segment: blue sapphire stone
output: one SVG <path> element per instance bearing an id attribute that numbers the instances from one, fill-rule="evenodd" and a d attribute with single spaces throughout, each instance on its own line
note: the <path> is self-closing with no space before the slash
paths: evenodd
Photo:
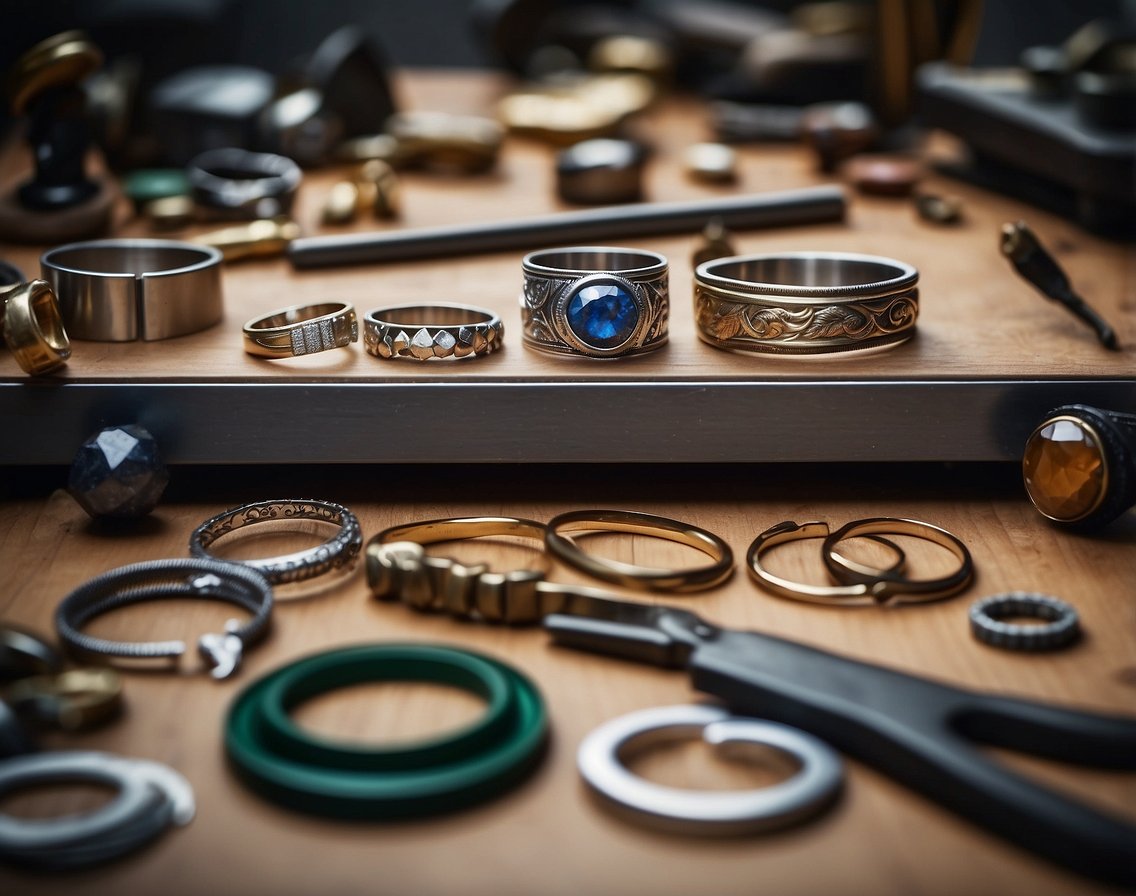
<path id="1" fill-rule="evenodd" d="M 586 286 L 576 292 L 571 298 L 567 306 L 567 321 L 573 332 L 585 344 L 602 349 L 613 348 L 623 344 L 633 335 L 639 320 L 639 310 L 634 298 L 626 289 L 615 283 L 599 283 Z"/>

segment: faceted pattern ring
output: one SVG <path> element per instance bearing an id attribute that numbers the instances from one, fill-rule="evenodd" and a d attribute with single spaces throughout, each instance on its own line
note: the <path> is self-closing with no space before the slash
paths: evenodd
<path id="1" fill-rule="evenodd" d="M 364 346 L 367 352 L 381 359 L 404 358 L 423 361 L 452 358 L 458 359 L 485 356 L 501 347 L 504 334 L 504 325 L 498 315 L 486 309 L 451 303 L 436 303 L 428 305 L 391 307 L 372 310 L 364 318 Z"/>
<path id="2" fill-rule="evenodd" d="M 524 287 L 521 301 L 524 344 L 531 348 L 553 354 L 613 358 L 648 352 L 665 345 L 668 335 L 669 299 L 667 258 L 657 253 L 641 250 L 603 247 L 575 247 L 537 251 L 526 256 L 523 261 Z"/>

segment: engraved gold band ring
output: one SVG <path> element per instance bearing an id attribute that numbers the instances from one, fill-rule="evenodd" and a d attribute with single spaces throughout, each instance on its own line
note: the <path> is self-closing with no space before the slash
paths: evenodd
<path id="1" fill-rule="evenodd" d="M 0 292 L 0 327 L 5 342 L 24 371 L 33 376 L 48 373 L 62 366 L 71 355 L 70 341 L 64 327 L 55 295 L 49 284 L 43 280 L 33 280 Z"/>
<path id="2" fill-rule="evenodd" d="M 700 264 L 696 269 L 694 293 L 695 317 L 700 339 L 718 348 L 741 352 L 802 355 L 854 351 L 893 345 L 914 336 L 918 307 L 918 271 L 910 265 L 890 258 L 846 253 L 802 252 L 722 258 Z"/>
<path id="3" fill-rule="evenodd" d="M 352 305 L 345 302 L 328 302 L 315 304 L 292 306 L 249 321 L 243 326 L 244 348 L 247 353 L 260 357 L 279 358 L 305 355 L 348 346 L 359 339 L 357 316 Z"/>
<path id="4" fill-rule="evenodd" d="M 422 361 L 451 358 L 460 359 L 487 355 L 501 347 L 504 334 L 504 326 L 499 316 L 489 310 L 459 304 L 437 303 L 428 305 L 380 308 L 368 313 L 364 320 L 364 347 L 368 353 L 382 359 L 405 358 Z"/>

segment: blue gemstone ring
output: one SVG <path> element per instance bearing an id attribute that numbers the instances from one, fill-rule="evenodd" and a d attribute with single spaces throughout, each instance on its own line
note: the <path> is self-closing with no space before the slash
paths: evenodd
<path id="1" fill-rule="evenodd" d="M 668 335 L 669 299 L 667 258 L 657 253 L 642 250 L 602 247 L 577 247 L 535 251 L 523 259 L 524 286 L 521 301 L 524 345 L 547 353 L 606 358 L 622 357 L 651 351 L 665 345 Z"/>

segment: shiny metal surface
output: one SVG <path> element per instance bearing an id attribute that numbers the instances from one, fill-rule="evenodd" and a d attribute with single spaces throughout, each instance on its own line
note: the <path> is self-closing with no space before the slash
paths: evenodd
<path id="1" fill-rule="evenodd" d="M 638 823 L 685 834 L 730 835 L 767 831 L 803 821 L 831 805 L 841 789 L 844 771 L 839 756 L 827 744 L 802 731 L 773 722 L 731 715 L 727 710 L 707 705 L 682 705 L 642 710 L 615 719 L 590 732 L 577 752 L 577 766 L 586 783 L 600 797 Z M 770 787 L 739 791 L 697 790 L 660 785 L 635 775 L 621 762 L 622 752 L 652 742 L 699 735 L 716 749 L 744 743 L 767 745 L 790 755 L 801 767 L 795 775 Z"/>
<path id="2" fill-rule="evenodd" d="M 101 341 L 159 340 L 194 333 L 220 322 L 222 316 L 221 253 L 214 248 L 176 241 L 144 239 L 112 239 L 69 244 L 45 252 L 41 258 L 43 276 L 54 288 L 68 333 L 75 339 Z"/>

